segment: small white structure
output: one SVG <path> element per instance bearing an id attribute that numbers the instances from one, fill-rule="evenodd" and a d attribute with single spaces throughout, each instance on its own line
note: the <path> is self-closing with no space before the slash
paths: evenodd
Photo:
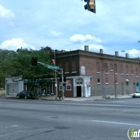
<path id="1" fill-rule="evenodd" d="M 14 96 L 18 93 L 24 89 L 24 83 L 21 76 L 17 77 L 15 77 L 5 78 L 6 81 L 5 86 L 6 95 L 10 95 Z"/>

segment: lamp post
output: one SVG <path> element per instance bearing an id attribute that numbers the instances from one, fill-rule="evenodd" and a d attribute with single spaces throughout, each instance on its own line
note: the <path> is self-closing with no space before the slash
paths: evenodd
<path id="1" fill-rule="evenodd" d="M 126 52 L 123 50 L 121 51 L 115 51 L 114 60 L 114 90 L 115 98 L 117 98 L 116 87 L 116 68 L 118 67 L 115 67 L 116 56 L 118 56 L 118 52 Z"/>

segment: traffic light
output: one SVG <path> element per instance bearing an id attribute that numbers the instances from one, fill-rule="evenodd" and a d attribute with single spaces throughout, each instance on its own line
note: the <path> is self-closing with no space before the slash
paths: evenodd
<path id="1" fill-rule="evenodd" d="M 33 66 L 37 66 L 37 57 L 32 57 L 31 62 L 32 67 Z"/>
<path id="2" fill-rule="evenodd" d="M 62 82 L 62 76 L 60 76 L 59 79 L 60 82 Z"/>
<path id="3" fill-rule="evenodd" d="M 66 82 L 66 76 L 63 76 L 63 82 Z M 62 82 L 62 76 L 60 76 L 59 79 L 60 82 Z"/>
<path id="4" fill-rule="evenodd" d="M 83 0 L 88 3 L 84 6 L 85 10 L 88 10 L 94 13 L 96 13 L 96 9 L 95 0 Z"/>
<path id="5" fill-rule="evenodd" d="M 64 82 L 66 82 L 66 76 L 64 76 Z"/>

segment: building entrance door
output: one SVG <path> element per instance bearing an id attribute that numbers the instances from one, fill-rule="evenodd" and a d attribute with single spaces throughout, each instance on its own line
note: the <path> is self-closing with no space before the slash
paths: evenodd
<path id="1" fill-rule="evenodd" d="M 81 97 L 81 94 L 82 90 L 81 86 L 77 86 L 77 97 Z"/>

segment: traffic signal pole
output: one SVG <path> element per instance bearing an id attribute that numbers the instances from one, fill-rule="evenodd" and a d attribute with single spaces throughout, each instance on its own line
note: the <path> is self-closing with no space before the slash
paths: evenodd
<path id="1" fill-rule="evenodd" d="M 57 85 L 57 81 L 56 70 L 55 71 L 55 100 L 57 100 L 58 94 Z"/>
<path id="2" fill-rule="evenodd" d="M 41 62 L 37 62 L 37 63 L 42 65 L 54 71 L 55 71 L 55 99 L 57 100 L 58 95 L 57 84 L 57 77 L 56 73 L 61 71 L 62 82 L 62 100 L 64 100 L 64 84 L 63 86 L 64 82 L 64 79 L 63 68 L 59 68 L 58 70 L 58 67 L 56 66 L 51 66 L 47 64 Z M 57 70 L 55 69 L 53 68 L 57 68 Z M 59 70 L 60 70 L 60 71 L 56 71 Z"/>

